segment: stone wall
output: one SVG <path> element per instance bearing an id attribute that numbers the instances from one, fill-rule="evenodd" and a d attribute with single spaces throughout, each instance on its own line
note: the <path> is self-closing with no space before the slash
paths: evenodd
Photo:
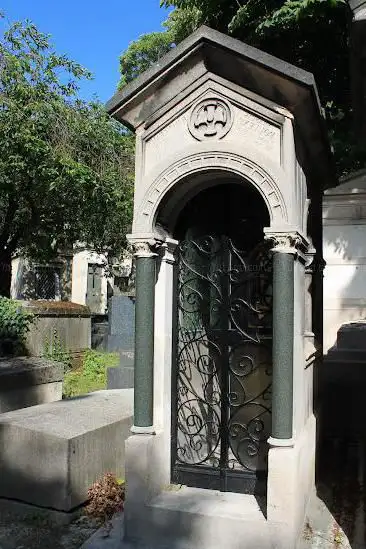
<path id="1" fill-rule="evenodd" d="M 34 356 L 42 356 L 59 345 L 66 351 L 77 354 L 78 352 L 91 347 L 91 315 L 88 307 L 70 302 L 62 302 L 32 301 L 30 302 L 24 302 L 24 306 L 31 310 L 36 317 L 35 321 L 32 325 L 27 337 L 26 345 L 30 354 Z"/>
<path id="2" fill-rule="evenodd" d="M 336 188 L 326 191 L 323 206 L 323 246 L 326 265 L 324 272 L 324 352 L 334 345 L 337 339 L 337 332 L 341 325 L 356 320 L 366 318 L 366 288 L 365 284 L 366 260 L 366 170 L 347 178 Z"/>

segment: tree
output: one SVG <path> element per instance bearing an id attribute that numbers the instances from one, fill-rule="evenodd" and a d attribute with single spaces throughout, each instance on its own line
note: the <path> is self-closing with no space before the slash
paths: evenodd
<path id="1" fill-rule="evenodd" d="M 78 82 L 81 78 L 91 78 L 90 73 L 78 64 L 54 51 L 47 36 L 43 34 L 30 22 L 17 22 L 6 31 L 0 43 L 0 295 L 10 295 L 11 261 L 16 252 L 46 261 L 56 256 L 60 250 L 70 249 L 77 240 L 98 250 L 116 254 L 126 245 L 124 237 L 130 223 L 132 206 L 133 174 L 133 138 L 109 117 L 98 102 L 85 103 L 77 98 Z"/>
<path id="2" fill-rule="evenodd" d="M 170 14 L 164 24 L 166 31 L 161 33 L 161 43 L 166 36 L 165 50 L 151 51 L 150 62 L 154 63 L 165 53 L 203 24 L 230 35 L 313 73 L 315 77 L 327 119 L 330 137 L 335 148 L 335 156 L 340 175 L 360 166 L 365 160 L 364 153 L 352 143 L 351 126 L 351 106 L 349 88 L 349 39 L 351 20 L 351 14 L 347 0 L 162 0 L 162 6 L 175 8 Z M 134 77 L 148 66 L 140 62 L 139 52 L 142 46 L 149 43 L 149 35 L 145 35 L 131 45 L 121 58 L 121 69 L 123 74 L 131 74 L 130 66 L 134 65 Z"/>
<path id="3" fill-rule="evenodd" d="M 132 42 L 125 54 L 121 56 L 120 61 L 121 80 L 118 87 L 122 87 L 130 82 L 147 69 L 168 51 L 172 46 L 172 34 L 168 31 L 166 32 L 155 32 L 148 34 L 142 35 L 137 42 Z"/>

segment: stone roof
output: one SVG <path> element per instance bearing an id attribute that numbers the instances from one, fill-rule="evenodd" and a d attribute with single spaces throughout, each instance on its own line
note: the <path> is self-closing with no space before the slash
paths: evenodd
<path id="1" fill-rule="evenodd" d="M 314 168 L 313 178 L 321 180 L 324 187 L 331 187 L 336 184 L 332 153 L 330 149 L 325 122 L 314 78 L 312 74 L 242 42 L 207 27 L 202 26 L 127 86 L 120 90 L 108 101 L 106 108 L 111 115 L 132 129 L 143 125 L 147 126 L 166 106 L 184 95 L 186 89 L 205 74 L 212 74 L 268 100 L 292 113 L 295 119 L 295 127 L 299 137 L 298 141 L 304 151 L 305 164 Z"/>

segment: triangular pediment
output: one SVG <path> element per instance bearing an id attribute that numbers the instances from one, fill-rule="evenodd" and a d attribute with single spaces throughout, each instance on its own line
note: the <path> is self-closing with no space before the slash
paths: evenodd
<path id="1" fill-rule="evenodd" d="M 322 112 L 313 75 L 268 54 L 207 27 L 203 26 L 166 55 L 156 64 L 123 89 L 117 92 L 107 104 L 108 112 L 118 120 L 134 129 L 145 128 L 173 102 L 184 100 L 188 90 L 197 83 L 204 82 L 208 75 L 214 75 L 232 85 L 237 86 L 285 109 L 293 115 L 300 142 L 306 150 L 307 163 L 317 166 L 318 173 L 317 178 L 321 178 L 325 186 L 334 186 L 333 163 Z"/>

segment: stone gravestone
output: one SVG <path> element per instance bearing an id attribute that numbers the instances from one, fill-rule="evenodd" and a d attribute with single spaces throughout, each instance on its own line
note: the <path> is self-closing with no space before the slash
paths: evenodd
<path id="1" fill-rule="evenodd" d="M 133 296 L 119 295 L 115 295 L 110 299 L 109 308 L 109 315 L 108 320 L 109 324 L 108 335 L 108 352 L 114 352 L 122 350 L 133 350 L 134 346 L 134 304 L 135 300 Z"/>
<path id="2" fill-rule="evenodd" d="M 109 316 L 108 351 L 113 352 L 119 351 L 120 355 L 120 363 L 119 367 L 108 368 L 107 373 L 107 385 L 108 389 L 133 388 L 134 364 L 134 322 L 135 318 L 134 307 L 135 300 L 133 296 L 119 295 L 115 295 L 110 299 Z"/>

